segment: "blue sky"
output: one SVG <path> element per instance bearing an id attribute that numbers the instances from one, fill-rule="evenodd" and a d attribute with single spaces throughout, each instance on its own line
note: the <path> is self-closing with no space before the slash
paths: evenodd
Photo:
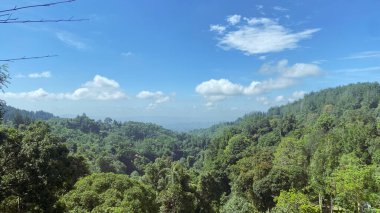
<path id="1" fill-rule="evenodd" d="M 272 106 L 285 104 L 300 98 L 307 92 L 357 82 L 380 81 L 380 2 L 375 0 L 298 1 L 239 1 L 219 0 L 173 1 L 121 0 L 103 1 L 78 0 L 72 3 L 63 4 L 52 7 L 22 10 L 12 15 L 21 19 L 88 18 L 90 21 L 58 23 L 2 24 L 0 34 L 1 44 L 0 59 L 55 54 L 59 57 L 34 60 L 27 60 L 8 63 L 9 71 L 12 78 L 9 85 L 0 96 L 10 105 L 29 110 L 45 110 L 61 116 L 74 116 L 83 112 L 95 118 L 111 117 L 120 120 L 131 119 L 158 122 L 215 122 L 233 120 L 249 112 L 266 110 Z M 42 0 L 26 1 L 3 0 L 0 6 L 0 10 L 30 4 L 47 2 Z"/>

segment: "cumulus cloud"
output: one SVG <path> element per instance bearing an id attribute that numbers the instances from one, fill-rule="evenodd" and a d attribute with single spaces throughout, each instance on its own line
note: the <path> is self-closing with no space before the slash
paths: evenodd
<path id="1" fill-rule="evenodd" d="M 291 85 L 295 83 L 292 79 L 280 78 L 277 79 L 271 79 L 259 82 L 260 81 L 252 81 L 250 85 L 244 86 L 240 84 L 233 83 L 226 79 L 221 79 L 217 80 L 213 79 L 203 82 L 195 87 L 195 91 L 206 99 L 207 103 L 206 105 L 211 105 L 212 103 L 226 99 L 227 97 L 243 95 L 250 95 L 259 94 L 273 90 L 289 87 Z"/>
<path id="2" fill-rule="evenodd" d="M 93 79 L 93 80 L 87 82 L 81 87 L 75 90 L 72 94 L 68 94 L 67 98 L 71 99 L 76 100 L 86 99 L 93 100 L 115 100 L 122 99 L 126 97 L 126 95 L 121 91 L 120 86 L 117 81 L 98 75 L 96 75 Z"/>
<path id="3" fill-rule="evenodd" d="M 321 69 L 317 64 L 309 63 L 311 64 L 305 63 L 298 63 L 291 65 L 293 66 L 288 66 L 288 61 L 286 60 L 281 60 L 274 64 L 272 63 L 266 63 L 261 66 L 259 70 L 259 72 L 264 73 L 280 73 L 283 77 L 292 78 L 298 78 L 310 76 L 315 76 L 320 74 L 321 73 Z"/>
<path id="4" fill-rule="evenodd" d="M 32 73 L 27 76 L 30 78 L 50 78 L 51 76 L 51 75 L 50 71 L 46 71 L 44 72 L 36 73 Z"/>
<path id="5" fill-rule="evenodd" d="M 0 94 L 0 97 L 5 98 L 19 99 L 38 100 L 44 99 L 57 100 L 64 100 L 62 99 L 71 100 L 97 100 L 101 101 L 112 100 L 118 100 L 126 98 L 125 93 L 121 91 L 119 84 L 115 81 L 99 75 L 96 75 L 93 80 L 87 82 L 73 92 L 71 93 L 50 93 L 41 88 L 34 91 L 17 93 L 8 92 Z"/>
<path id="6" fill-rule="evenodd" d="M 50 94 L 43 89 L 41 88 L 38 89 L 33 91 L 27 92 L 16 93 L 8 92 L 1 94 L 0 95 L 3 98 L 20 99 L 39 99 L 48 97 L 50 98 L 55 98 L 53 97 L 49 97 L 52 94 Z"/>
<path id="7" fill-rule="evenodd" d="M 251 55 L 264 54 L 274 52 L 280 52 L 289 49 L 297 48 L 300 41 L 312 37 L 312 35 L 320 30 L 319 28 L 307 29 L 302 31 L 296 32 L 279 24 L 277 20 L 263 17 L 259 18 L 256 17 L 252 18 L 240 17 L 238 23 L 236 18 L 233 19 L 236 27 L 228 27 L 221 25 L 211 25 L 210 30 L 215 31 L 220 35 L 218 45 L 225 50 L 235 49 L 241 51 L 247 55 Z M 228 23 L 232 25 L 230 20 L 231 16 L 227 17 Z M 241 18 L 246 22 L 239 22 Z M 240 15 L 234 15 L 235 17 Z"/>
<path id="8" fill-rule="evenodd" d="M 235 25 L 240 22 L 241 18 L 241 15 L 239 15 L 235 14 L 235 15 L 228 16 L 227 19 L 226 19 L 229 24 L 234 25 Z"/>
<path id="9" fill-rule="evenodd" d="M 59 40 L 67 45 L 75 48 L 79 50 L 83 50 L 88 48 L 84 41 L 75 35 L 71 33 L 67 32 L 58 32 L 57 31 L 56 36 Z"/>
<path id="10" fill-rule="evenodd" d="M 206 105 L 212 105 L 216 102 L 221 101 L 229 97 L 236 96 L 243 96 L 258 95 L 276 90 L 287 88 L 297 83 L 300 78 L 319 75 L 321 72 L 321 68 L 315 64 L 298 63 L 291 65 L 289 65 L 287 60 L 281 60 L 275 63 L 264 63 L 258 71 L 262 73 L 276 74 L 276 78 L 271 78 L 259 81 L 253 81 L 248 85 L 242 85 L 238 83 L 234 83 L 227 79 L 212 79 L 203 82 L 196 86 L 195 91 L 199 94 L 204 97 L 206 101 Z M 276 97 L 275 102 L 279 103 L 287 100 L 290 101 L 296 100 L 303 97 L 304 92 L 295 92 L 292 97 L 286 98 L 283 96 Z M 261 103 L 271 103 L 268 99 L 265 101 L 260 97 L 256 100 Z"/>
<path id="11" fill-rule="evenodd" d="M 168 95 L 167 95 L 160 91 L 153 92 L 149 91 L 141 91 L 135 96 L 140 99 L 145 99 L 152 100 L 153 102 L 149 104 L 148 109 L 152 109 L 156 108 L 159 104 L 169 101 L 171 97 Z"/>

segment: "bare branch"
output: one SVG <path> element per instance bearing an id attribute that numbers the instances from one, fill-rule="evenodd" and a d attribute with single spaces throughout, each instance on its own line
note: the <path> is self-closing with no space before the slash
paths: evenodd
<path id="1" fill-rule="evenodd" d="M 13 15 L 11 14 L 13 13 L 7 13 L 5 14 L 0 14 L 0 17 L 9 16 Z"/>
<path id="2" fill-rule="evenodd" d="M 19 18 L 12 18 L 12 13 L 8 14 L 8 17 L 5 19 L 1 19 L 0 22 L 7 22 L 11 21 L 15 21 Z"/>
<path id="3" fill-rule="evenodd" d="M 31 5 L 19 7 L 16 6 L 13 8 L 12 9 L 0 10 L 0 13 L 15 11 L 29 8 L 42 7 L 46 7 L 55 5 L 59 4 L 68 3 L 76 1 L 77 0 L 64 0 L 66 1 L 50 2 L 52 3 L 41 4 Z"/>
<path id="4" fill-rule="evenodd" d="M 65 19 L 49 19 L 31 20 L 17 20 L 17 18 L 13 19 L 10 19 L 0 20 L 0 24 L 8 24 L 25 23 L 46 23 L 51 22 L 49 23 L 56 22 L 73 22 L 86 21 L 90 19 L 75 19 L 71 18 Z"/>
<path id="5" fill-rule="evenodd" d="M 0 59 L 0 62 L 12 62 L 22 60 L 36 59 L 47 58 L 53 57 L 57 57 L 59 55 L 46 55 L 44 56 L 25 57 L 18 58 L 8 59 Z"/>

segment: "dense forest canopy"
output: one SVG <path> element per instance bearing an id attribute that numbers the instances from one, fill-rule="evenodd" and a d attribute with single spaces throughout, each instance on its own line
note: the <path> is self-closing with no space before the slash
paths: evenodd
<path id="1" fill-rule="evenodd" d="M 286 105 L 272 108 L 265 112 L 254 112 L 229 123 L 225 123 L 187 133 L 178 133 L 150 123 L 116 121 L 109 118 L 97 121 L 84 114 L 71 119 L 61 118 L 45 112 L 29 112 L 10 107 L 6 107 L 0 134 L 0 212 L 267 212 L 317 212 L 335 210 L 353 212 L 380 211 L 380 83 L 357 83 L 307 94 L 304 98 Z"/>

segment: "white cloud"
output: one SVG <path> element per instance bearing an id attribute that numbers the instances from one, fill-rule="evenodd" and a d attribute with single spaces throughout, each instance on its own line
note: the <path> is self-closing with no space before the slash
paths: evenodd
<path id="1" fill-rule="evenodd" d="M 126 57 L 134 56 L 133 55 L 133 53 L 129 51 L 127 52 L 123 52 L 122 51 L 121 56 Z"/>
<path id="2" fill-rule="evenodd" d="M 295 83 L 292 79 L 284 78 L 279 78 L 275 79 L 271 79 L 260 82 L 257 82 L 253 81 L 249 86 L 244 89 L 244 94 L 248 95 L 264 93 L 265 92 L 267 92 L 278 89 L 286 88 L 294 84 Z"/>
<path id="3" fill-rule="evenodd" d="M 375 67 L 371 67 L 357 68 L 353 68 L 337 70 L 336 69 L 335 73 L 352 73 L 367 72 L 380 71 L 380 66 L 373 66 Z"/>
<path id="4" fill-rule="evenodd" d="M 227 19 L 226 19 L 229 24 L 234 25 L 235 25 L 240 22 L 241 18 L 241 15 L 239 15 L 235 14 L 235 15 L 228 16 Z"/>
<path id="5" fill-rule="evenodd" d="M 273 9 L 277 11 L 283 12 L 288 11 L 288 9 L 280 6 L 274 6 Z"/>
<path id="6" fill-rule="evenodd" d="M 92 81 L 90 81 L 86 82 L 83 86 L 75 90 L 72 94 L 68 94 L 67 96 L 69 99 L 78 100 L 84 99 L 95 100 L 117 100 L 121 99 L 126 98 L 126 96 L 120 89 L 119 83 L 115 81 L 99 75 L 96 75 Z"/>
<path id="7" fill-rule="evenodd" d="M 259 57 L 260 60 L 264 60 L 268 57 L 264 55 L 263 56 L 259 56 Z"/>
<path id="8" fill-rule="evenodd" d="M 280 95 L 281 96 L 278 96 L 275 98 L 275 102 L 283 102 L 285 100 L 284 96 Z"/>
<path id="9" fill-rule="evenodd" d="M 288 102 L 292 102 L 302 98 L 305 96 L 306 92 L 304 91 L 297 91 L 293 92 L 291 97 L 288 98 Z"/>
<path id="10" fill-rule="evenodd" d="M 280 52 L 284 50 L 297 48 L 300 41 L 311 37 L 316 32 L 320 30 L 316 28 L 312 29 L 307 29 L 299 32 L 295 32 L 279 24 L 277 20 L 266 18 L 243 18 L 247 23 L 236 25 L 235 29 L 226 28 L 225 26 L 217 25 L 212 25 L 210 29 L 211 31 L 215 31 L 222 36 L 220 36 L 218 45 L 222 48 L 226 50 L 234 49 L 242 51 L 245 55 L 251 55 L 264 54 L 272 52 Z"/>
<path id="11" fill-rule="evenodd" d="M 213 31 L 219 33 L 217 34 L 222 34 L 226 29 L 226 27 L 221 25 L 210 25 L 210 31 Z"/>
<path id="12" fill-rule="evenodd" d="M 305 96 L 306 92 L 304 91 L 294 91 L 291 96 L 286 97 L 282 95 L 276 97 L 274 101 L 278 104 L 290 103 L 303 98 Z"/>
<path id="13" fill-rule="evenodd" d="M 319 60 L 315 60 L 310 63 L 314 64 L 321 64 L 328 61 L 328 60 L 321 59 Z"/>
<path id="14" fill-rule="evenodd" d="M 320 74 L 321 73 L 321 69 L 318 65 L 311 63 L 310 64 L 306 63 L 298 63 L 291 65 L 293 66 L 288 66 L 288 61 L 286 60 L 281 60 L 276 63 L 277 64 L 270 63 L 266 63 L 261 66 L 259 70 L 259 72 L 264 73 L 272 73 L 276 72 L 280 73 L 283 77 L 292 78 L 298 78 L 310 76 L 315 76 Z"/>
<path id="15" fill-rule="evenodd" d="M 50 93 L 41 88 L 34 91 L 17 93 L 8 92 L 0 94 L 0 97 L 5 98 L 20 99 L 39 100 L 43 99 L 62 100 L 64 99 L 69 100 L 97 100 L 101 101 L 114 100 L 118 100 L 126 98 L 125 93 L 121 91 L 119 84 L 115 81 L 99 75 L 96 75 L 92 81 L 88 81 L 81 87 L 77 89 L 71 93 Z"/>
<path id="16" fill-rule="evenodd" d="M 264 63 L 258 72 L 265 73 L 277 73 L 277 78 L 270 78 L 266 80 L 258 81 L 253 81 L 248 85 L 243 85 L 236 83 L 234 83 L 227 79 L 218 79 L 220 80 L 213 79 L 203 82 L 196 86 L 195 91 L 206 99 L 207 103 L 206 105 L 211 106 L 216 102 L 221 101 L 229 97 L 236 96 L 243 96 L 258 95 L 276 90 L 287 88 L 297 83 L 297 79 L 312 76 L 319 75 L 321 72 L 321 68 L 317 65 L 313 64 L 297 63 L 290 66 L 287 60 L 281 60 L 275 63 Z M 292 97 L 287 98 L 291 101 L 301 98 L 306 93 L 302 92 L 295 92 Z M 277 96 L 274 102 L 280 103 L 288 99 L 283 96 Z M 261 103 L 271 103 L 268 99 L 265 101 L 260 97 L 256 100 Z"/>
<path id="17" fill-rule="evenodd" d="M 45 72 L 41 72 L 31 73 L 27 75 L 19 73 L 20 74 L 15 75 L 15 78 L 27 78 L 25 77 L 32 78 L 50 78 L 51 76 L 51 75 L 50 71 L 43 71 Z"/>
<path id="18" fill-rule="evenodd" d="M 303 98 L 306 93 L 305 91 L 295 91 L 294 93 L 293 91 L 292 97 L 296 99 L 300 99 Z"/>
<path id="19" fill-rule="evenodd" d="M 347 57 L 342 58 L 344 59 L 358 59 L 375 58 L 380 58 L 380 51 L 363 51 L 365 52 L 361 52 L 353 54 Z"/>
<path id="20" fill-rule="evenodd" d="M 220 80 L 211 79 L 211 80 L 203 82 L 196 87 L 196 92 L 203 95 L 205 94 L 210 95 L 216 96 L 223 95 L 236 95 L 241 93 L 244 89 L 244 87 L 238 84 L 235 84 L 226 79 L 218 79 Z"/>
<path id="21" fill-rule="evenodd" d="M 321 72 L 320 68 L 317 65 L 313 64 L 312 64 L 297 63 L 292 66 L 285 69 L 283 73 L 283 74 L 285 77 L 296 78 L 310 76 L 314 76 L 320 74 Z"/>
<path id="22" fill-rule="evenodd" d="M 44 71 L 46 72 L 34 73 L 28 74 L 28 77 L 31 78 L 50 78 L 51 76 L 51 75 L 50 71 Z"/>
<path id="23" fill-rule="evenodd" d="M 89 88 L 93 87 L 98 88 L 103 88 L 101 89 L 108 88 L 112 88 L 116 89 L 120 87 L 120 85 L 115 80 L 109 79 L 105 77 L 99 75 L 95 75 L 94 79 L 91 81 L 86 82 L 84 85 L 85 87 Z"/>
<path id="24" fill-rule="evenodd" d="M 73 34 L 68 32 L 58 32 L 57 31 L 56 36 L 59 40 L 67 45 L 75 48 L 79 50 L 83 50 L 88 48 L 88 47 L 80 38 Z"/>
<path id="25" fill-rule="evenodd" d="M 1 97 L 3 98 L 20 99 L 39 99 L 44 98 L 49 96 L 50 94 L 43 89 L 41 88 L 38 89 L 34 91 L 26 92 L 16 93 L 8 92 L 0 94 Z"/>
<path id="26" fill-rule="evenodd" d="M 135 96 L 140 99 L 144 99 L 153 100 L 153 102 L 149 104 L 148 109 L 152 109 L 156 108 L 159 104 L 166 102 L 170 100 L 170 96 L 163 93 L 164 92 L 158 91 L 154 92 L 148 91 L 141 91 Z M 174 97 L 174 94 L 173 95 Z"/>
<path id="27" fill-rule="evenodd" d="M 306 93 L 305 91 L 295 91 L 289 96 L 280 95 L 276 96 L 273 100 L 271 100 L 267 97 L 263 96 L 255 98 L 257 99 L 255 100 L 263 105 L 271 105 L 271 106 L 275 105 L 279 105 L 293 102 L 302 98 L 303 98 Z"/>
<path id="28" fill-rule="evenodd" d="M 267 97 L 263 96 L 261 97 L 256 98 L 256 102 L 257 101 L 262 104 L 265 105 L 269 105 L 270 103 Z"/>
<path id="29" fill-rule="evenodd" d="M 256 81 L 252 81 L 250 85 L 246 86 L 234 83 L 226 79 L 221 79 L 217 80 L 213 79 L 203 82 L 195 87 L 195 91 L 206 99 L 208 106 L 212 103 L 226 99 L 227 97 L 243 95 L 251 95 L 264 93 L 273 90 L 285 88 L 290 86 L 296 83 L 292 79 L 282 78 L 276 79 L 271 79 L 260 82 Z"/>

